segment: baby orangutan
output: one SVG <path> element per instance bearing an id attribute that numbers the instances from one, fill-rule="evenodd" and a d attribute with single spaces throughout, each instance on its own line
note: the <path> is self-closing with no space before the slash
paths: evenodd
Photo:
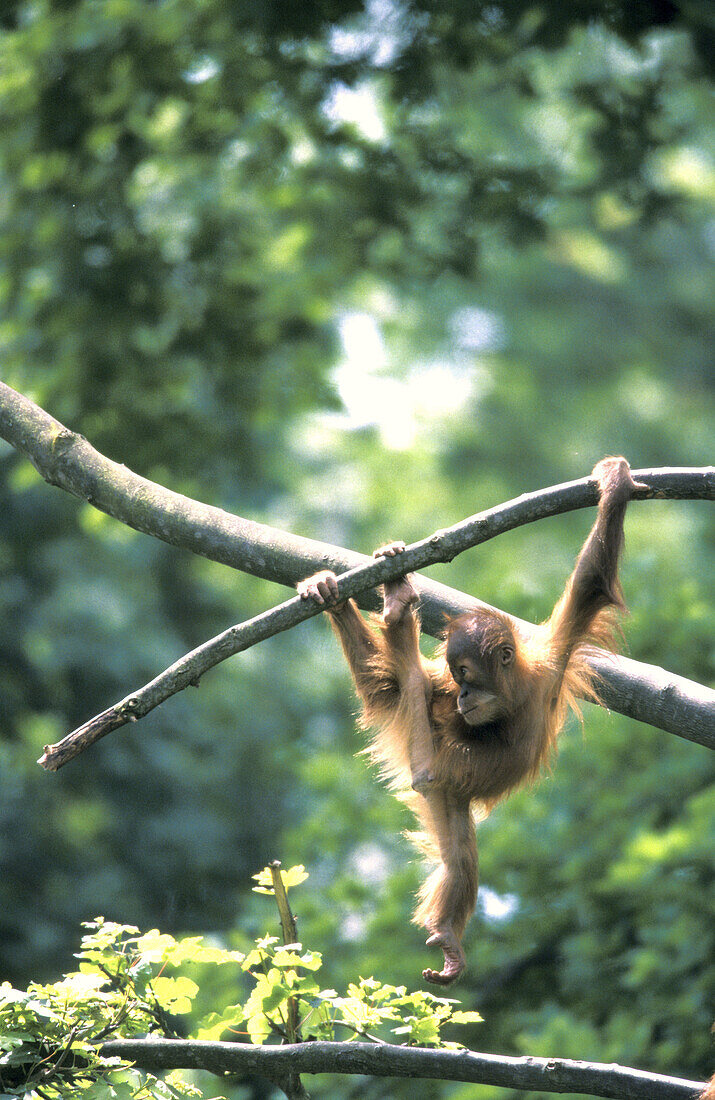
<path id="1" fill-rule="evenodd" d="M 517 633 L 508 615 L 482 607 L 449 621 L 436 660 L 426 661 L 419 652 L 419 620 L 414 608 L 418 595 L 407 577 L 384 585 L 384 613 L 367 624 L 353 600 L 338 603 L 336 575 L 326 570 L 298 584 L 299 595 L 325 606 L 345 652 L 362 705 L 361 724 L 375 730 L 369 751 L 394 788 L 417 815 L 424 831 L 415 838 L 422 851 L 438 864 L 421 888 L 414 921 L 430 930 L 427 945 L 443 949 L 444 969 L 423 971 L 425 980 L 446 986 L 460 976 L 466 964 L 461 939 L 477 899 L 478 865 L 474 818 L 486 816 L 495 804 L 523 782 L 534 779 L 549 757 L 570 706 L 576 709 L 576 695 L 596 696 L 582 646 L 589 644 L 612 645 L 615 612 L 624 607 L 617 572 L 626 506 L 634 491 L 646 487 L 633 481 L 625 458 L 606 458 L 592 470 L 601 492 L 597 518 L 551 617 L 526 640 Z M 405 549 L 401 542 L 375 550 L 375 556 L 393 556 Z"/>

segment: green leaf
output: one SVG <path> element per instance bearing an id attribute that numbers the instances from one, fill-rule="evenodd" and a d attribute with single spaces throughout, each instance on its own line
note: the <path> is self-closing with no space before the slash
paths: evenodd
<path id="1" fill-rule="evenodd" d="M 286 870 L 280 869 L 281 878 L 287 892 L 291 887 L 299 885 L 309 877 L 303 865 L 298 865 Z M 273 879 L 270 867 L 265 867 L 262 871 L 252 876 L 259 884 L 258 886 L 253 888 L 254 892 L 271 895 L 274 893 L 273 886 Z"/>
<path id="2" fill-rule="evenodd" d="M 228 1030 L 237 1033 L 241 1030 L 238 1026 L 244 1023 L 246 1013 L 242 1005 L 238 1004 L 226 1007 L 221 1013 L 213 1012 L 206 1015 L 200 1022 L 196 1032 L 196 1038 L 204 1040 L 218 1040 Z"/>
<path id="3" fill-rule="evenodd" d="M 191 1012 L 192 1002 L 199 990 L 197 983 L 185 976 L 180 976 L 175 978 L 165 977 L 156 977 L 151 984 L 157 998 L 162 1006 L 174 1013 L 181 1014 Z"/>
<path id="4" fill-rule="evenodd" d="M 483 1018 L 477 1011 L 464 1011 L 459 1010 L 453 1011 L 449 1019 L 449 1023 L 466 1024 L 483 1022 Z"/>
<path id="5" fill-rule="evenodd" d="M 295 945 L 290 945 L 287 947 L 277 949 L 272 960 L 273 965 L 279 968 L 294 967 L 298 966 L 311 970 L 317 970 L 321 968 L 322 964 L 322 953 L 307 951 L 300 955 L 296 952 L 291 950 L 290 947 Z M 300 948 L 301 945 L 296 945 Z"/>
<path id="6" fill-rule="evenodd" d="M 406 1024 L 392 1030 L 395 1035 L 408 1035 L 410 1045 L 428 1046 L 437 1045 L 439 1041 L 439 1022 L 433 1017 L 419 1019 L 414 1017 L 409 1019 Z"/>
<path id="7" fill-rule="evenodd" d="M 256 940 L 256 947 L 245 956 L 242 963 L 242 969 L 248 971 L 253 967 L 261 965 L 273 957 L 275 945 L 279 943 L 278 937 L 263 937 Z"/>
<path id="8" fill-rule="evenodd" d="M 252 1044 L 257 1045 L 262 1045 L 271 1033 L 272 1030 L 264 1014 L 260 1012 L 249 1017 L 246 1022 L 246 1027 Z"/>
<path id="9" fill-rule="evenodd" d="M 160 933 L 156 928 L 139 937 L 136 942 L 136 951 L 148 962 L 160 962 L 170 957 L 171 953 L 177 946 L 177 941 L 170 935 Z"/>

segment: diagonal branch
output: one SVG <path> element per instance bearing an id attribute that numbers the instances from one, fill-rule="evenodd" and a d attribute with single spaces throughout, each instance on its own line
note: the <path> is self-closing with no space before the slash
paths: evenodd
<path id="1" fill-rule="evenodd" d="M 202 675 L 217 664 L 267 638 L 321 613 L 322 608 L 297 596 L 266 612 L 228 629 L 182 657 L 153 680 L 67 735 L 58 744 L 45 746 L 43 755 L 38 761 L 45 769 L 55 771 L 108 733 L 144 716 L 171 696 L 190 686 L 197 686 Z M 455 555 L 456 534 L 462 549 L 473 544 L 465 533 L 469 529 L 471 539 L 479 538 L 482 518 L 468 524 L 460 524 L 407 547 L 398 558 L 367 559 L 367 563 L 342 573 L 338 582 L 339 599 L 353 597 L 386 581 L 396 579 L 412 566 L 417 568 L 424 562 L 442 561 Z M 650 682 L 657 685 L 656 677 L 659 672 L 663 679 L 660 701 L 663 713 L 669 705 L 675 733 L 681 733 L 683 701 L 692 707 L 697 691 L 701 692 L 705 723 L 689 738 L 708 745 L 708 728 L 711 746 L 715 748 L 715 733 L 712 720 L 715 716 L 715 693 L 694 683 L 689 697 L 674 684 L 675 678 L 662 670 L 650 669 Z M 647 667 L 628 662 L 636 669 L 623 677 L 622 692 L 625 697 L 630 690 L 632 706 L 638 706 L 639 694 L 632 688 L 638 669 Z M 618 676 L 620 659 L 609 655 L 594 658 L 603 679 L 612 671 Z M 524 632 L 534 628 L 518 621 Z"/>
<path id="2" fill-rule="evenodd" d="M 530 1057 L 508 1057 L 462 1050 L 439 1050 L 357 1042 L 343 1043 L 318 1041 L 282 1046 L 256 1046 L 227 1042 L 155 1039 L 126 1039 L 106 1042 L 99 1052 L 106 1057 L 119 1057 L 153 1073 L 176 1068 L 202 1069 L 219 1075 L 249 1073 L 274 1079 L 277 1073 L 330 1073 L 446 1080 L 488 1084 L 514 1089 L 558 1093 L 575 1093 L 618 1100 L 697 1100 L 705 1084 L 612 1064 Z"/>
<path id="3" fill-rule="evenodd" d="M 0 382 L 0 436 L 27 455 L 45 479 L 138 530 L 246 572 L 292 586 L 309 573 L 326 566 L 341 574 L 340 595 L 358 595 L 362 607 L 373 608 L 380 602 L 371 588 L 394 575 L 389 561 L 378 562 L 342 548 L 295 536 L 194 501 L 151 482 L 102 456 L 82 437 L 68 430 L 22 395 Z M 715 747 L 715 692 L 659 668 L 605 655 L 592 659 L 601 678 L 604 703 L 612 709 L 694 741 Z M 522 496 L 411 545 L 400 560 L 400 570 L 414 570 L 439 561 L 449 561 L 460 552 L 525 523 L 598 503 L 595 482 L 586 478 Z M 158 677 L 171 694 L 194 682 L 206 669 L 226 657 L 319 612 L 294 599 L 205 643 Z M 634 498 L 715 499 L 715 471 L 711 468 L 636 470 L 633 475 L 650 486 Z M 485 604 L 447 586 L 419 577 L 423 626 L 426 632 L 438 635 L 447 617 Z M 86 743 L 138 716 L 135 693 L 86 725 L 101 730 Z M 534 627 L 516 618 L 514 624 L 526 634 Z"/>
<path id="4" fill-rule="evenodd" d="M 80 435 L 69 430 L 28 399 L 0 381 L 0 436 L 26 455 L 47 482 L 61 488 L 133 528 L 168 543 L 248 573 L 295 588 L 298 581 L 319 568 L 333 568 L 338 574 L 372 559 L 340 547 L 291 534 L 202 503 L 165 488 L 138 475 L 100 454 Z M 597 504 L 596 482 L 585 478 L 531 493 L 469 518 L 449 529 L 450 541 L 443 541 L 440 553 L 422 558 L 419 566 L 449 560 L 463 550 L 527 523 Z M 671 468 L 632 471 L 637 480 L 649 483 L 650 491 L 639 493 L 635 499 L 715 499 L 715 467 Z M 428 633 L 439 634 L 445 616 L 459 608 L 480 603 L 446 586 L 423 580 L 423 626 Z M 379 606 L 376 597 L 364 603 L 369 609 Z M 406 569 L 416 569 L 415 559 L 406 562 Z"/>
<path id="5" fill-rule="evenodd" d="M 108 733 L 144 716 L 171 696 L 190 686 L 197 686 L 202 674 L 231 656 L 320 613 L 323 609 L 313 602 L 295 597 L 249 620 L 229 628 L 182 657 L 153 680 L 68 734 L 58 744 L 45 746 L 43 755 L 38 762 L 47 770 L 55 771 Z M 426 553 L 432 561 L 442 538 L 449 540 L 449 531 L 408 547 L 398 558 L 365 559 L 366 563 L 341 574 L 338 583 L 339 598 L 353 597 L 386 581 L 396 579 L 404 573 L 406 561 L 420 563 Z"/>

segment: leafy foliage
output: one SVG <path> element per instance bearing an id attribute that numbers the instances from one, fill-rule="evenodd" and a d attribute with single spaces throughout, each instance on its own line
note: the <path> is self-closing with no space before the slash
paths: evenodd
<path id="1" fill-rule="evenodd" d="M 53 984 L 31 983 L 26 991 L 18 991 L 5 982 L 0 988 L 0 1083 L 3 1096 L 26 1096 L 126 1100 L 142 1097 L 162 1099 L 201 1095 L 176 1072 L 164 1081 L 130 1068 L 119 1059 L 100 1055 L 99 1046 L 105 1040 L 153 1033 L 172 1034 L 171 1014 L 187 1013 L 199 986 L 186 976 L 162 977 L 156 969 L 188 962 L 221 963 L 236 961 L 236 954 L 203 945 L 200 937 L 179 942 L 155 931 L 142 936 L 136 927 L 97 919 L 84 925 L 91 930 L 82 938 L 79 969 Z"/>
<path id="2" fill-rule="evenodd" d="M 143 934 L 135 927 L 98 918 L 84 925 L 89 930 L 82 940 L 78 970 L 51 984 L 32 983 L 22 992 L 5 983 L 0 988 L 0 1088 L 3 1097 L 20 1096 L 80 1100 L 169 1100 L 182 1096 L 202 1096 L 200 1091 L 175 1071 L 162 1080 L 100 1053 L 101 1043 L 110 1039 L 154 1034 L 176 1036 L 177 1017 L 191 1014 L 200 986 L 180 970 L 184 967 L 236 965 L 254 981 L 253 988 L 245 1001 L 198 1018 L 193 1029 L 198 1040 L 217 1040 L 227 1035 L 247 1035 L 254 1045 L 268 1040 L 335 1039 L 339 1030 L 347 1037 L 381 1041 L 376 1033 L 387 1030 L 405 1044 L 454 1048 L 460 1045 L 441 1040 L 443 1025 L 474 1023 L 481 1019 L 477 1013 L 456 1010 L 454 1000 L 386 985 L 372 978 L 351 983 L 345 998 L 330 989 L 321 989 L 315 975 L 322 965 L 321 955 L 296 944 L 281 945 L 276 937 L 262 935 L 246 955 L 206 943 L 201 936 L 178 939 L 155 930 Z M 280 871 L 286 890 L 308 878 L 303 866 Z M 254 877 L 263 883 L 272 880 L 269 868 Z M 295 1017 L 294 1033 L 289 1035 L 289 1018 Z M 271 893 L 263 885 L 256 892 Z"/>

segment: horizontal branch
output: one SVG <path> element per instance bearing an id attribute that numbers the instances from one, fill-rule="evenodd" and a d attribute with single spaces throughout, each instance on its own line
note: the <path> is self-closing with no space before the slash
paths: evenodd
<path id="1" fill-rule="evenodd" d="M 557 1059 L 503 1057 L 464 1050 L 452 1051 L 413 1048 L 386 1044 L 314 1042 L 281 1046 L 252 1046 L 236 1043 L 162 1039 L 112 1040 L 101 1047 L 101 1054 L 108 1057 L 120 1057 L 151 1073 L 173 1069 L 202 1069 L 218 1074 L 250 1073 L 276 1080 L 288 1073 L 360 1074 L 381 1077 L 405 1077 L 489 1084 L 514 1089 L 578 1094 L 622 1100 L 696 1100 L 705 1084 L 614 1065 Z"/>
<path id="2" fill-rule="evenodd" d="M 102 456 L 82 437 L 69 431 L 22 395 L 0 382 L 0 435 L 28 456 L 44 478 L 134 528 L 170 543 L 252 574 L 292 586 L 316 569 L 330 568 L 341 574 L 369 564 L 376 571 L 368 575 L 372 586 L 390 577 L 390 569 L 372 559 L 338 547 L 292 535 L 195 501 L 157 485 Z M 607 707 L 693 741 L 715 748 L 715 692 L 658 668 L 605 655 L 594 660 L 601 679 L 603 700 Z M 597 504 L 596 483 L 587 478 L 521 496 L 412 545 L 401 559 L 401 569 L 411 571 L 436 562 L 448 561 L 463 550 L 537 519 Z M 294 599 L 209 641 L 162 674 L 179 689 L 202 675 L 202 662 L 209 659 L 208 667 L 227 656 L 317 613 Z M 634 498 L 715 499 L 715 469 L 636 470 L 633 476 L 649 485 Z M 446 617 L 489 605 L 439 583 L 417 577 L 424 631 L 439 636 Z M 134 693 L 87 724 L 99 736 L 138 717 Z M 341 595 L 358 594 L 361 607 L 377 608 L 378 596 L 358 583 L 352 591 L 342 586 L 350 578 L 341 576 Z M 517 628 L 528 634 L 532 625 L 514 618 Z M 266 634 L 266 617 L 277 616 Z M 146 688 L 156 690 L 156 680 Z"/>

